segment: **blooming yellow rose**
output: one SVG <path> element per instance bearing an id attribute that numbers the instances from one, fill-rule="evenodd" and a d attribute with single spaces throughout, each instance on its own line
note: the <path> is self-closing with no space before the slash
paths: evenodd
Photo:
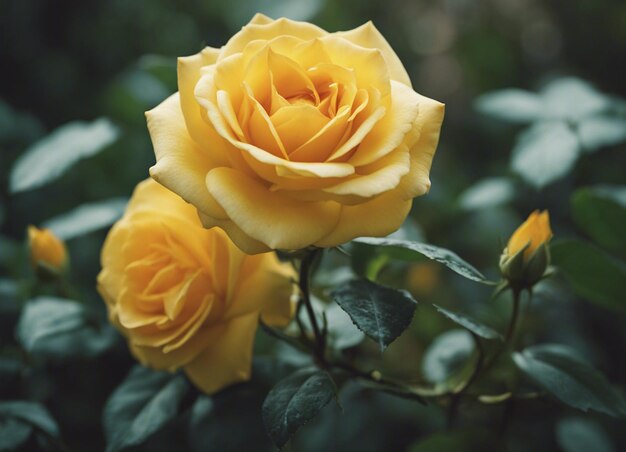
<path id="1" fill-rule="evenodd" d="M 178 92 L 146 114 L 157 161 L 150 171 L 152 177 L 195 206 L 205 227 L 221 227 L 241 249 L 251 254 L 272 249 L 299 249 L 309 246 L 330 247 L 360 236 L 384 236 L 396 230 L 406 218 L 414 198 L 429 191 L 429 173 L 444 114 L 444 105 L 416 93 L 400 60 L 371 22 L 347 32 L 329 33 L 311 24 L 257 15 L 220 49 L 208 47 L 195 55 L 178 59 Z"/>
<path id="2" fill-rule="evenodd" d="M 112 227 L 102 250 L 102 270 L 98 277 L 98 288 L 107 305 L 111 322 L 126 336 L 132 353 L 145 365 L 158 369 L 174 370 L 182 367 L 191 380 L 203 391 L 211 393 L 229 384 L 245 380 L 250 376 L 253 342 L 260 315 L 268 324 L 285 325 L 292 316 L 291 297 L 293 272 L 288 265 L 280 263 L 273 253 L 249 256 L 240 251 L 219 228 L 207 230 L 200 223 L 195 209 L 173 193 L 149 179 L 138 185 L 123 217 Z"/>
<path id="3" fill-rule="evenodd" d="M 550 262 L 548 243 L 552 237 L 548 211 L 534 211 L 522 225 L 512 234 L 500 260 L 500 268 L 504 277 L 514 289 L 530 288 L 543 277 Z"/>
<path id="4" fill-rule="evenodd" d="M 42 267 L 50 271 L 57 272 L 61 271 L 67 262 L 67 252 L 64 243 L 58 238 L 48 229 L 44 228 L 40 229 L 32 225 L 28 227 L 28 242 L 30 251 L 31 261 L 34 268 L 38 269 Z"/>

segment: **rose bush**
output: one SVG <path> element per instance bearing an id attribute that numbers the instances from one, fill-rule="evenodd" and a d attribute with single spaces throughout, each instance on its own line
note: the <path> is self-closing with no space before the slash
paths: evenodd
<path id="1" fill-rule="evenodd" d="M 98 277 L 98 288 L 107 305 L 111 322 L 126 336 L 132 353 L 145 365 L 158 369 L 174 370 L 181 367 L 193 382 L 205 392 L 212 393 L 231 383 L 249 379 L 253 342 L 260 315 L 270 325 L 284 325 L 291 319 L 292 310 L 291 297 L 293 272 L 290 266 L 280 263 L 273 253 L 249 256 L 240 251 L 220 229 L 203 229 L 195 210 L 178 196 L 149 179 L 138 185 L 123 217 L 109 232 L 102 251 L 102 270 Z"/>
<path id="2" fill-rule="evenodd" d="M 429 173 L 444 113 L 444 105 L 415 92 L 401 61 L 371 22 L 347 32 L 329 33 L 311 24 L 257 15 L 220 49 L 208 47 L 195 55 L 178 59 L 178 91 L 146 115 L 157 161 L 150 171 L 152 177 L 196 207 L 204 227 L 221 227 L 241 249 L 251 254 L 273 249 L 298 249 L 313 245 L 327 248 L 360 236 L 385 236 L 398 228 L 408 214 L 413 198 L 429 191 Z"/>

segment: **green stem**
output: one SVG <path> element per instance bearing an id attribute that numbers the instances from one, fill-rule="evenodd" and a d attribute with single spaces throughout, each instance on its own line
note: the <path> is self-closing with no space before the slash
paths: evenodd
<path id="1" fill-rule="evenodd" d="M 521 291 L 513 288 L 513 303 L 512 312 L 504 339 L 504 342 L 501 348 L 492 355 L 490 360 L 484 365 L 484 372 L 493 366 L 500 356 L 508 347 L 514 339 L 516 327 L 518 322 L 521 300 Z"/>
<path id="2" fill-rule="evenodd" d="M 509 325 L 506 332 L 504 341 L 505 347 L 510 344 L 514 337 L 515 332 L 515 328 L 518 320 L 520 308 L 520 298 L 521 290 L 513 289 L 513 309 Z"/>
<path id="3" fill-rule="evenodd" d="M 321 249 L 315 248 L 306 254 L 301 262 L 299 276 L 299 285 L 301 293 L 301 300 L 307 313 L 315 338 L 315 343 L 314 352 L 318 363 L 324 367 L 326 366 L 325 353 L 326 344 L 325 337 L 320 328 L 311 302 L 310 293 L 310 287 L 311 271 L 312 265 Z"/>

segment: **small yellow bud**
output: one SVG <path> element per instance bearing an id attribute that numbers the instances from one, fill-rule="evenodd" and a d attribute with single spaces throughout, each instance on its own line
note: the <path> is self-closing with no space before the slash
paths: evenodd
<path id="1" fill-rule="evenodd" d="M 553 236 L 550 226 L 549 215 L 547 211 L 533 211 L 528 218 L 512 235 L 500 259 L 500 267 L 503 277 L 515 288 L 519 289 L 531 287 L 542 278 L 549 264 L 550 257 L 547 244 Z"/>
<path id="2" fill-rule="evenodd" d="M 61 272 L 67 263 L 67 252 L 64 243 L 58 238 L 48 229 L 40 229 L 32 225 L 28 227 L 28 240 L 32 265 L 35 270 L 43 269 L 55 273 Z"/>

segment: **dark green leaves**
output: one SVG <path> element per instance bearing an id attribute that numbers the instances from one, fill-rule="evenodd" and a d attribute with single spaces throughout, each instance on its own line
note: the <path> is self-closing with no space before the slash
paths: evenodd
<path id="1" fill-rule="evenodd" d="M 537 188 L 541 188 L 569 173 L 582 153 L 595 151 L 602 147 L 618 144 L 626 139 L 626 119 L 617 112 L 617 102 L 608 96 L 598 91 L 590 84 L 582 80 L 571 77 L 552 80 L 538 94 L 516 89 L 510 89 L 489 93 L 482 96 L 476 101 L 476 108 L 483 113 L 509 122 L 531 124 L 519 135 L 513 153 L 510 167 L 527 182 Z"/>
<path id="2" fill-rule="evenodd" d="M 551 248 L 552 262 L 564 275 L 576 293 L 583 298 L 607 308 L 622 311 L 626 310 L 626 270 L 623 264 L 616 261 L 594 246 L 583 242 L 572 240 L 565 240 L 554 243 Z"/>
<path id="3" fill-rule="evenodd" d="M 488 93 L 478 98 L 475 105 L 477 110 L 482 113 L 515 123 L 527 123 L 533 121 L 542 115 L 543 107 L 543 102 L 539 95 L 524 90 L 516 89 L 507 89 Z"/>
<path id="4" fill-rule="evenodd" d="M 597 452 L 613 452 L 613 447 L 610 440 L 607 435 L 601 427 L 593 421 L 579 417 L 571 417 L 559 421 L 556 427 L 556 439 L 561 449 L 565 452 L 586 452 L 590 451 Z"/>
<path id="5" fill-rule="evenodd" d="M 303 369 L 280 381 L 270 392 L 264 402 L 262 410 L 263 418 L 268 434 L 279 448 L 282 448 L 299 428 L 318 414 L 321 409 L 328 404 L 330 400 L 336 396 L 336 387 L 330 376 L 324 371 Z"/>
<path id="6" fill-rule="evenodd" d="M 408 292 L 382 286 L 363 279 L 351 281 L 341 286 L 333 291 L 333 298 L 342 309 L 348 313 L 354 324 L 367 335 L 378 343 L 382 351 L 401 334 L 409 325 L 413 317 L 417 303 Z"/>
<path id="7" fill-rule="evenodd" d="M 53 231 L 58 238 L 66 240 L 107 227 L 114 223 L 123 213 L 129 199 L 123 198 L 112 198 L 107 200 L 84 204 L 62 215 L 49 220 L 43 225 Z"/>
<path id="8" fill-rule="evenodd" d="M 577 190 L 571 198 L 572 216 L 578 227 L 588 235 L 597 243 L 607 248 L 622 252 L 626 251 L 626 205 L 624 199 L 626 192 L 626 187 L 588 187 Z"/>
<path id="9" fill-rule="evenodd" d="M 536 187 L 541 188 L 569 173 L 573 167 L 579 156 L 579 143 L 576 135 L 565 122 L 549 122 L 545 123 L 539 123 L 520 134 L 512 152 L 511 168 L 527 182 Z"/>
<path id="10" fill-rule="evenodd" d="M 453 389 L 460 381 L 459 377 L 472 356 L 475 346 L 474 341 L 470 333 L 465 330 L 458 329 L 448 331 L 437 337 L 430 345 L 426 351 L 422 363 L 422 371 L 426 380 L 431 383 L 440 385 L 444 385 L 449 389 Z"/>
<path id="11" fill-rule="evenodd" d="M 6 402 L 0 402 L 0 450 L 11 450 L 15 449 L 25 442 L 33 431 L 40 431 L 52 437 L 57 437 L 60 433 L 57 425 L 48 412 L 45 407 L 38 403 L 25 401 L 8 401 Z"/>
<path id="12" fill-rule="evenodd" d="M 111 144 L 118 138 L 119 130 L 108 119 L 102 118 L 91 123 L 79 122 L 79 121 L 66 124 L 36 143 L 24 152 L 18 159 L 12 169 L 10 179 L 10 191 L 16 193 L 37 188 L 58 178 L 70 167 L 80 160 L 94 155 Z"/>
<path id="13" fill-rule="evenodd" d="M 389 238 L 379 238 L 368 237 L 364 238 L 359 238 L 353 241 L 359 245 L 374 247 L 378 247 L 377 251 L 382 254 L 395 258 L 411 261 L 418 261 L 423 259 L 424 257 L 441 263 L 460 275 L 477 282 L 487 282 L 486 278 L 478 270 L 451 251 L 446 249 L 423 243 Z"/>
<path id="14" fill-rule="evenodd" d="M 459 199 L 460 206 L 466 210 L 476 210 L 495 207 L 508 203 L 514 198 L 515 192 L 515 187 L 511 180 L 504 178 L 487 178 L 478 182 L 463 192 Z"/>
<path id="15" fill-rule="evenodd" d="M 137 365 L 112 395 L 106 403 L 103 418 L 105 434 L 107 441 L 107 451 L 111 452 L 121 450 L 127 447 L 140 444 L 170 421 L 177 415 L 180 402 L 190 388 L 184 377 L 161 372 L 156 372 Z"/>
<path id="16" fill-rule="evenodd" d="M 75 301 L 52 297 L 39 297 L 28 302 L 22 312 L 16 331 L 18 339 L 24 348 L 31 353 L 54 358 L 62 358 L 76 355 L 83 356 L 94 356 L 111 345 L 115 337 L 114 333 L 108 326 L 102 329 L 98 328 L 88 316 L 83 306 Z"/>
<path id="17" fill-rule="evenodd" d="M 585 362 L 573 351 L 567 347 L 559 345 L 540 345 L 525 349 L 522 353 L 514 353 L 513 358 L 516 365 L 533 381 L 567 405 L 586 411 L 590 409 L 617 417 L 622 417 L 626 415 L 626 405 L 621 395 L 616 392 L 604 376 Z"/>
<path id="18" fill-rule="evenodd" d="M 437 310 L 449 319 L 476 335 L 486 339 L 502 339 L 502 336 L 495 330 L 485 325 L 479 323 L 463 314 L 450 311 L 436 305 L 433 305 Z"/>

